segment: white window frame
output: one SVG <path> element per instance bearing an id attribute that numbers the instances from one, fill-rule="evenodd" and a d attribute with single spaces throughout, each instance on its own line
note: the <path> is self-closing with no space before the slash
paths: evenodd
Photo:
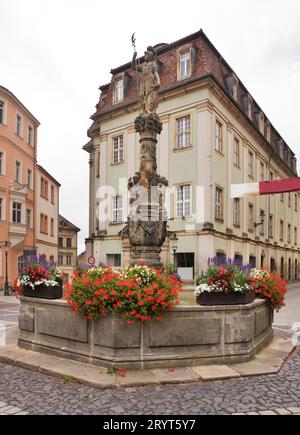
<path id="1" fill-rule="evenodd" d="M 176 149 L 182 149 L 189 148 L 191 145 L 191 115 L 189 114 L 187 115 L 176 118 Z"/>
<path id="2" fill-rule="evenodd" d="M 21 203 L 17 201 L 13 201 L 12 204 L 12 223 L 18 225 L 22 224 L 22 203 Z M 16 218 L 20 217 L 19 218 L 19 219 Z M 17 207 L 14 206 L 16 205 Z M 13 218 L 15 217 L 16 219 Z"/>
<path id="3" fill-rule="evenodd" d="M 175 191 L 175 201 L 176 219 L 190 218 L 192 214 L 192 187 L 189 183 L 185 185 L 180 185 L 176 186 Z"/>
<path id="4" fill-rule="evenodd" d="M 123 209 L 122 207 L 123 199 L 121 195 L 118 195 L 112 198 L 112 222 L 115 224 L 121 224 L 123 220 Z"/>
<path id="5" fill-rule="evenodd" d="M 0 149 L 0 153 L 2 156 L 0 160 L 1 160 L 0 169 L 0 175 L 2 176 L 6 176 L 6 152 L 4 150 Z"/>
<path id="6" fill-rule="evenodd" d="M 7 126 L 7 102 L 5 100 L 1 99 L 0 102 L 1 103 L 3 104 L 2 109 L 2 123 L 0 120 L 0 124 L 3 125 Z"/>
<path id="7" fill-rule="evenodd" d="M 20 160 L 15 160 L 15 180 L 18 184 L 22 184 L 22 162 L 18 161 Z"/>
<path id="8" fill-rule="evenodd" d="M 59 254 L 58 259 L 58 264 L 59 266 L 63 266 L 64 260 L 64 256 L 63 254 Z"/>
<path id="9" fill-rule="evenodd" d="M 224 219 L 224 190 L 220 187 L 217 186 L 215 190 L 215 219 L 218 221 L 223 221 Z M 218 196 L 219 194 L 220 192 L 220 197 Z"/>
<path id="10" fill-rule="evenodd" d="M 2 221 L 2 222 L 6 220 L 6 209 L 5 205 L 6 205 L 5 199 L 4 197 L 0 197 L 0 221 Z"/>
<path id="11" fill-rule="evenodd" d="M 120 136 L 115 136 L 112 141 L 113 141 L 113 160 L 112 158 L 113 164 L 117 164 L 124 163 L 124 136 L 122 135 L 118 135 Z"/>
<path id="12" fill-rule="evenodd" d="M 250 231 L 254 231 L 255 227 L 254 226 L 254 221 L 255 211 L 254 204 L 250 203 L 248 205 L 248 230 Z"/>
<path id="13" fill-rule="evenodd" d="M 32 227 L 32 209 L 28 208 L 26 208 L 26 227 L 29 229 L 33 228 Z"/>
<path id="14" fill-rule="evenodd" d="M 240 141 L 238 138 L 234 137 L 234 165 L 239 168 L 240 168 L 241 164 Z"/>
<path id="15" fill-rule="evenodd" d="M 17 113 L 16 116 L 16 135 L 20 137 L 21 138 L 23 138 L 23 118 L 21 114 L 19 113 Z M 19 122 L 20 119 L 20 124 Z"/>
<path id="16" fill-rule="evenodd" d="M 215 148 L 219 153 L 223 154 L 223 124 L 217 118 L 215 128 L 216 128 L 215 135 Z"/>
<path id="17" fill-rule="evenodd" d="M 32 125 L 28 125 L 27 130 L 27 140 L 28 146 L 29 144 L 32 148 L 34 145 L 34 127 Z M 31 130 L 31 135 L 30 133 Z"/>
<path id="18" fill-rule="evenodd" d="M 27 171 L 27 186 L 29 190 L 33 190 L 33 173 L 32 169 L 28 168 Z M 29 175 L 30 173 L 30 177 Z"/>
<path id="19" fill-rule="evenodd" d="M 179 55 L 179 75 L 180 79 L 182 79 L 187 78 L 191 76 L 192 68 L 192 62 L 191 49 L 187 49 L 189 50 L 182 51 Z"/>
<path id="20" fill-rule="evenodd" d="M 233 222 L 234 226 L 240 227 L 241 217 L 241 204 L 240 199 L 236 199 L 238 198 L 234 199 L 233 216 Z"/>
<path id="21" fill-rule="evenodd" d="M 254 153 L 252 151 L 248 151 L 248 177 L 253 179 L 254 177 Z"/>
<path id="22" fill-rule="evenodd" d="M 115 103 L 119 103 L 123 101 L 124 99 L 124 78 L 116 78 L 114 84 L 114 101 Z"/>

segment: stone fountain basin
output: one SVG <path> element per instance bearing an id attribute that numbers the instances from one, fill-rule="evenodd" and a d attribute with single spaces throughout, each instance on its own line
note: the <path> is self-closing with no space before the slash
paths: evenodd
<path id="1" fill-rule="evenodd" d="M 256 299 L 252 304 L 237 306 L 218 306 L 212 307 L 179 305 L 173 313 L 168 313 L 161 322 L 152 321 L 143 325 L 130 325 L 115 315 L 108 315 L 96 321 L 89 321 L 82 316 L 72 312 L 66 301 L 62 300 L 49 301 L 22 297 L 19 325 L 20 331 L 18 346 L 23 348 L 104 367 L 115 365 L 129 369 L 171 368 L 212 364 L 224 364 L 248 361 L 271 341 L 273 337 L 272 323 L 273 319 L 273 311 L 266 301 Z"/>

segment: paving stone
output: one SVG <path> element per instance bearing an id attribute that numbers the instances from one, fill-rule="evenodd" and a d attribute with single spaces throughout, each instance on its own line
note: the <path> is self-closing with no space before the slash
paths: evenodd
<path id="1" fill-rule="evenodd" d="M 275 413 L 277 412 L 271 411 L 262 411 L 258 413 L 263 416 L 266 416 L 273 415 L 271 416 L 275 415 L 279 415 Z"/>
<path id="2" fill-rule="evenodd" d="M 278 414 L 283 416 L 287 415 L 291 415 L 291 412 L 286 409 L 275 409 L 274 411 Z"/>
<path id="3" fill-rule="evenodd" d="M 288 408 L 288 410 L 289 411 L 293 414 L 299 414 L 300 412 L 300 407 L 292 407 Z"/>
<path id="4" fill-rule="evenodd" d="M 193 368 L 193 371 L 204 381 L 218 380 L 230 378 L 237 378 L 241 375 L 231 368 L 225 365 L 213 365 L 211 366 L 201 366 Z"/>

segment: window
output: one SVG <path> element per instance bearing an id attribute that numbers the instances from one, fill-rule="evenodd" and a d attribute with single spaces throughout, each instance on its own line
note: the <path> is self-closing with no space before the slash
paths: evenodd
<path id="1" fill-rule="evenodd" d="M 235 166 L 240 167 L 240 143 L 238 139 L 236 138 L 234 138 L 234 164 Z"/>
<path id="2" fill-rule="evenodd" d="M 28 169 L 27 172 L 27 188 L 31 190 L 32 190 L 32 180 L 33 182 L 32 175 L 32 170 Z"/>
<path id="3" fill-rule="evenodd" d="M 250 151 L 249 150 L 248 159 L 248 175 L 250 178 L 254 178 L 254 154 Z"/>
<path id="4" fill-rule="evenodd" d="M 2 198 L 0 198 L 0 221 L 3 220 L 4 220 L 4 199 Z"/>
<path id="5" fill-rule="evenodd" d="M 180 54 L 180 78 L 185 78 L 190 76 L 191 74 L 191 51 L 189 50 Z"/>
<path id="6" fill-rule="evenodd" d="M 273 181 L 274 180 L 274 176 L 273 172 L 270 172 L 269 177 L 269 181 Z"/>
<path id="7" fill-rule="evenodd" d="M 222 153 L 223 152 L 223 148 L 222 131 L 222 125 L 218 120 L 216 123 L 216 142 L 215 147 L 218 152 Z"/>
<path id="8" fill-rule="evenodd" d="M 265 212 L 262 208 L 260 211 L 261 220 L 262 224 L 261 226 L 260 224 L 260 235 L 263 236 L 264 236 L 265 232 Z M 263 220 L 262 218 L 263 216 Z"/>
<path id="9" fill-rule="evenodd" d="M 181 149 L 186 148 L 191 146 L 191 120 L 190 115 L 176 119 L 176 147 L 177 149 Z"/>
<path id="10" fill-rule="evenodd" d="M 42 213 L 41 212 L 40 219 L 40 232 L 44 234 L 48 234 L 48 216 Z"/>
<path id="11" fill-rule="evenodd" d="M 298 196 L 296 193 L 295 198 L 295 209 L 294 207 L 295 212 L 298 212 Z"/>
<path id="12" fill-rule="evenodd" d="M 218 220 L 223 220 L 224 213 L 223 210 L 223 203 L 224 205 L 223 198 L 223 189 L 219 188 L 216 188 L 215 207 L 215 219 Z"/>
<path id="13" fill-rule="evenodd" d="M 281 193 L 280 198 L 281 202 L 284 203 L 284 193 Z"/>
<path id="14" fill-rule="evenodd" d="M 273 217 L 271 214 L 269 217 L 269 233 L 268 235 L 270 239 L 273 238 Z"/>
<path id="15" fill-rule="evenodd" d="M 0 124 L 6 124 L 6 104 L 5 102 L 0 100 Z"/>
<path id="16" fill-rule="evenodd" d="M 121 266 L 121 254 L 108 254 L 107 257 L 107 262 L 108 266 L 110 266 L 116 268 L 120 268 Z"/>
<path id="17" fill-rule="evenodd" d="M 290 245 L 291 241 L 291 224 L 288 224 L 288 242 Z"/>
<path id="18" fill-rule="evenodd" d="M 51 203 L 54 204 L 55 204 L 55 190 L 53 185 L 51 185 Z"/>
<path id="19" fill-rule="evenodd" d="M 35 145 L 34 144 L 34 130 L 32 126 L 28 126 L 27 139 L 27 143 L 31 146 Z"/>
<path id="20" fill-rule="evenodd" d="M 13 202 L 12 215 L 12 220 L 14 224 L 21 224 L 21 215 L 22 205 L 21 203 Z"/>
<path id="21" fill-rule="evenodd" d="M 4 175 L 5 173 L 5 157 L 4 152 L 0 151 L 0 175 Z"/>
<path id="22" fill-rule="evenodd" d="M 190 185 L 187 185 L 183 186 L 177 186 L 176 189 L 176 218 L 180 219 L 181 218 L 186 218 L 191 216 L 191 187 Z"/>
<path id="23" fill-rule="evenodd" d="M 66 266 L 72 266 L 72 255 L 67 255 L 66 258 Z"/>
<path id="24" fill-rule="evenodd" d="M 265 179 L 265 170 L 264 163 L 261 162 L 260 165 L 260 181 L 264 181 Z"/>
<path id="25" fill-rule="evenodd" d="M 31 209 L 26 209 L 26 224 L 27 228 L 31 228 Z"/>
<path id="26" fill-rule="evenodd" d="M 67 248 L 72 248 L 72 238 L 67 238 Z"/>
<path id="27" fill-rule="evenodd" d="M 16 161 L 15 164 L 15 180 L 17 183 L 21 183 L 21 163 L 18 161 Z"/>
<path id="28" fill-rule="evenodd" d="M 115 223 L 122 223 L 122 196 L 117 196 L 113 198 L 112 199 L 112 222 Z"/>
<path id="29" fill-rule="evenodd" d="M 59 255 L 58 258 L 58 262 L 59 266 L 63 266 L 64 260 L 64 256 L 63 255 Z"/>
<path id="30" fill-rule="evenodd" d="M 43 198 L 48 200 L 48 181 L 46 180 L 42 177 L 41 178 L 41 195 Z"/>
<path id="31" fill-rule="evenodd" d="M 248 227 L 249 231 L 254 231 L 254 206 L 253 204 L 249 204 L 248 209 Z"/>
<path id="32" fill-rule="evenodd" d="M 113 163 L 116 164 L 124 162 L 124 151 L 123 140 L 123 136 L 118 136 L 113 139 Z"/>
<path id="33" fill-rule="evenodd" d="M 62 248 L 63 248 L 63 238 L 61 237 L 59 237 L 58 242 L 59 247 Z"/>
<path id="34" fill-rule="evenodd" d="M 284 223 L 282 219 L 280 222 L 280 241 L 282 241 L 283 243 L 284 237 Z"/>
<path id="35" fill-rule="evenodd" d="M 124 97 L 124 85 L 123 78 L 121 79 L 117 79 L 115 82 L 115 91 L 114 95 L 115 99 L 115 102 L 119 102 L 123 101 Z"/>
<path id="36" fill-rule="evenodd" d="M 298 231 L 296 226 L 294 229 L 294 245 L 297 246 L 298 244 Z"/>
<path id="37" fill-rule="evenodd" d="M 50 233 L 51 237 L 54 237 L 54 220 L 55 219 L 51 218 Z"/>
<path id="38" fill-rule="evenodd" d="M 16 117 L 16 134 L 21 137 L 22 137 L 22 119 L 21 115 L 17 114 Z"/>
<path id="39" fill-rule="evenodd" d="M 236 226 L 240 226 L 240 200 L 238 199 L 234 199 L 234 209 L 233 224 Z"/>
<path id="40" fill-rule="evenodd" d="M 292 204 L 291 193 L 288 193 L 288 207 L 292 207 Z"/>

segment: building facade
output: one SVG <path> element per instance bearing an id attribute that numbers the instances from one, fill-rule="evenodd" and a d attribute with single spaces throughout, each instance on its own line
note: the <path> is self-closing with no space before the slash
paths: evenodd
<path id="1" fill-rule="evenodd" d="M 59 217 L 58 246 L 58 263 L 61 270 L 65 275 L 67 281 L 72 277 L 74 269 L 77 265 L 78 245 L 78 234 L 80 229 L 73 224 L 62 216 L 60 214 Z"/>
<path id="2" fill-rule="evenodd" d="M 271 268 L 290 280 L 297 280 L 299 276 L 299 224 L 299 194 L 274 195 L 267 197 L 230 198 L 230 185 L 249 182 L 297 177 L 297 159 L 266 115 L 228 64 L 202 31 L 170 44 L 160 44 L 155 47 L 158 53 L 158 67 L 161 79 L 160 101 L 158 113 L 164 126 L 157 146 L 158 172 L 169 180 L 168 210 L 169 222 L 169 237 L 163 248 L 162 259 L 166 262 L 172 262 L 173 253 L 170 238 L 175 231 L 178 237 L 177 264 L 184 278 L 190 279 L 207 268 L 208 259 L 216 256 L 234 258 L 238 261 Z M 137 78 L 129 63 L 113 70 L 111 83 L 100 87 L 101 94 L 88 134 L 91 140 L 83 147 L 90 154 L 90 216 L 89 227 L 90 235 L 86 242 L 87 256 L 93 255 L 97 261 L 118 267 L 129 265 L 130 251 L 126 229 L 128 196 L 126 180 L 138 171 L 140 146 L 133 122 L 138 115 Z"/>
<path id="3" fill-rule="evenodd" d="M 57 263 L 58 261 L 58 224 L 59 202 L 59 195 L 60 183 L 53 178 L 42 166 L 37 165 L 36 178 L 36 240 L 37 254 L 43 256 L 48 260 Z"/>
<path id="4" fill-rule="evenodd" d="M 28 110 L 9 90 L 0 85 L 0 239 L 1 243 L 0 252 L 0 288 L 2 288 L 5 278 L 5 265 L 4 242 L 9 242 L 8 253 L 8 279 L 11 284 L 18 273 L 18 264 L 21 264 L 24 256 L 35 252 L 36 241 L 35 236 L 35 212 L 36 208 L 35 195 L 36 152 L 37 148 L 37 133 L 39 122 Z"/>

